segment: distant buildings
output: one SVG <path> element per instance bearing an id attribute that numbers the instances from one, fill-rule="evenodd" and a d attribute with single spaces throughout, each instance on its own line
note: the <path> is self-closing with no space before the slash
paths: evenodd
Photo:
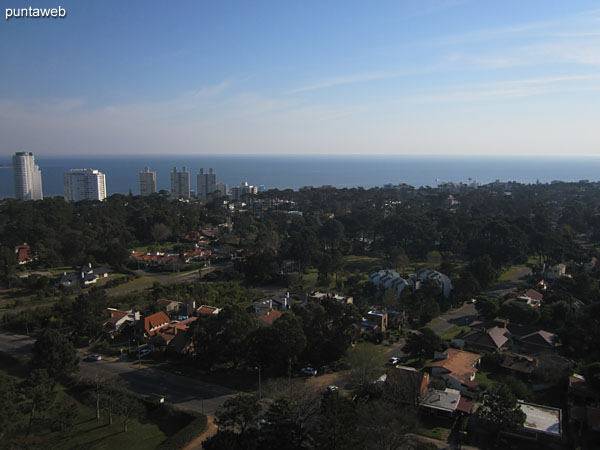
<path id="1" fill-rule="evenodd" d="M 233 201 L 237 201 L 241 200 L 244 195 L 251 194 L 258 194 L 258 187 L 250 185 L 245 181 L 239 186 L 235 186 L 231 188 L 231 194 Z"/>
<path id="2" fill-rule="evenodd" d="M 156 171 L 151 171 L 147 166 L 143 172 L 139 172 L 140 188 L 140 195 L 145 196 L 150 195 L 157 192 L 156 187 Z"/>
<path id="3" fill-rule="evenodd" d="M 13 168 L 15 192 L 15 198 L 25 200 L 43 200 L 41 172 L 40 167 L 36 165 L 33 153 L 29 152 L 16 152 L 13 158 Z"/>
<path id="4" fill-rule="evenodd" d="M 95 200 L 103 201 L 107 196 L 106 183 L 105 174 L 95 169 L 72 169 L 63 175 L 64 198 L 68 201 Z"/>
<path id="5" fill-rule="evenodd" d="M 186 167 L 183 167 L 181 172 L 178 172 L 175 166 L 173 170 L 170 175 L 171 179 L 171 195 L 175 198 L 190 199 L 190 173 L 186 171 Z"/>
<path id="6" fill-rule="evenodd" d="M 226 183 L 222 182 L 217 182 L 216 185 L 216 191 L 218 191 L 220 196 L 227 196 L 228 192 L 228 187 Z"/>
<path id="7" fill-rule="evenodd" d="M 200 171 L 197 176 L 197 191 L 198 199 L 203 200 L 207 200 L 211 198 L 213 194 L 217 189 L 216 176 L 211 167 L 208 173 L 204 174 L 204 169 L 200 169 Z"/>

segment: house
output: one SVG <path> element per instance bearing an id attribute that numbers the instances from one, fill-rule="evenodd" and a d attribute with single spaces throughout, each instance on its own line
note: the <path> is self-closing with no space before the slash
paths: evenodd
<path id="1" fill-rule="evenodd" d="M 138 265 L 142 264 L 146 267 L 153 266 L 158 266 L 171 264 L 176 263 L 179 259 L 179 254 L 168 254 L 156 252 L 155 253 L 143 252 L 137 252 L 133 251 L 130 255 L 130 260 L 138 263 Z"/>
<path id="2" fill-rule="evenodd" d="M 568 394 L 573 401 L 578 404 L 584 405 L 592 403 L 598 403 L 600 399 L 600 392 L 586 380 L 584 376 L 576 373 L 569 377 Z"/>
<path id="3" fill-rule="evenodd" d="M 528 376 L 532 374 L 536 369 L 538 365 L 538 360 L 534 357 L 520 354 L 511 353 L 505 355 L 501 365 L 506 370 L 522 375 Z"/>
<path id="4" fill-rule="evenodd" d="M 184 309 L 184 305 L 182 302 L 174 301 L 169 299 L 163 298 L 157 300 L 157 303 L 161 309 L 164 309 L 168 313 L 176 313 Z"/>
<path id="5" fill-rule="evenodd" d="M 276 310 L 272 310 L 264 314 L 260 314 L 257 316 L 258 322 L 259 320 L 259 325 L 273 325 L 274 322 L 280 318 L 283 314 L 281 311 Z"/>
<path id="6" fill-rule="evenodd" d="M 361 331 L 378 331 L 385 332 L 387 328 L 388 324 L 388 315 L 387 311 L 373 308 L 368 312 L 366 317 L 362 319 L 361 327 Z"/>
<path id="7" fill-rule="evenodd" d="M 541 305 L 541 300 L 536 299 L 528 297 L 524 295 L 517 297 L 513 299 L 509 299 L 506 303 L 513 301 L 524 303 L 532 307 L 539 308 Z"/>
<path id="8" fill-rule="evenodd" d="M 538 330 L 521 336 L 516 335 L 519 346 L 522 352 L 527 352 L 535 354 L 545 351 L 553 350 L 560 346 L 559 337 L 555 334 L 542 330 Z"/>
<path id="9" fill-rule="evenodd" d="M 522 433 L 519 437 L 523 437 L 527 439 L 538 440 L 546 438 L 562 438 L 563 431 L 562 428 L 562 410 L 557 408 L 529 403 L 519 400 L 518 403 L 522 411 L 525 413 L 526 417 L 523 429 L 526 433 Z"/>
<path id="10" fill-rule="evenodd" d="M 290 309 L 290 301 L 289 292 L 283 296 L 278 298 L 270 298 L 266 300 L 260 301 L 254 304 L 253 307 L 254 313 L 259 315 L 261 314 L 265 314 L 272 310 L 284 311 Z"/>
<path id="11" fill-rule="evenodd" d="M 30 246 L 26 243 L 25 243 L 15 246 L 14 250 L 17 262 L 20 265 L 24 265 L 32 262 L 37 260 L 37 256 L 33 255 Z"/>
<path id="12" fill-rule="evenodd" d="M 205 305 L 201 305 L 196 311 L 196 315 L 214 315 L 218 314 L 221 310 L 221 308 L 217 308 L 212 306 Z"/>
<path id="13" fill-rule="evenodd" d="M 183 258 L 185 263 L 189 263 L 191 261 L 204 261 L 209 260 L 212 255 L 212 251 L 210 249 L 206 249 L 196 248 L 197 249 L 187 251 L 183 253 Z"/>
<path id="14" fill-rule="evenodd" d="M 566 277 L 566 265 L 561 263 L 554 266 L 547 270 L 546 277 L 547 278 L 551 280 L 556 280 L 562 277 Z"/>
<path id="15" fill-rule="evenodd" d="M 426 269 L 420 269 L 416 274 L 417 278 L 421 284 L 427 280 L 432 280 L 438 286 L 442 293 L 445 298 L 449 298 L 451 296 L 453 289 L 452 283 L 448 277 L 440 272 L 434 270 Z"/>
<path id="16" fill-rule="evenodd" d="M 472 347 L 495 352 L 508 345 L 510 338 L 510 333 L 505 326 L 498 326 L 495 324 L 488 324 L 481 322 L 473 322 L 471 325 L 471 331 L 470 331 L 459 339 L 454 339 L 458 345 L 462 347 L 465 345 Z"/>
<path id="17" fill-rule="evenodd" d="M 418 289 L 418 285 L 411 279 L 406 280 L 399 275 L 395 270 L 386 269 L 384 270 L 376 271 L 369 274 L 369 281 L 376 285 L 381 292 L 390 289 L 394 289 L 399 296 L 407 287 L 413 289 Z"/>
<path id="18" fill-rule="evenodd" d="M 460 400 L 461 396 L 460 392 L 456 390 L 447 388 L 443 391 L 430 388 L 427 389 L 422 398 L 419 405 L 422 412 L 438 416 L 451 418 L 455 416 Z"/>
<path id="19" fill-rule="evenodd" d="M 108 277 L 112 271 L 109 269 L 104 267 L 92 268 L 91 262 L 86 265 L 83 265 L 77 272 L 64 272 L 58 280 L 58 284 L 68 287 L 79 285 L 87 286 L 96 283 L 98 279 L 100 279 Z"/>
<path id="20" fill-rule="evenodd" d="M 174 342 L 178 335 L 181 337 L 177 340 L 178 345 L 177 346 L 183 349 L 186 348 L 188 339 L 186 335 L 192 323 L 197 320 L 197 317 L 191 317 L 191 318 L 181 321 L 168 324 L 158 329 L 152 340 L 158 346 L 167 346 Z"/>
<path id="21" fill-rule="evenodd" d="M 527 289 L 523 295 L 525 297 L 542 302 L 544 295 L 539 292 L 533 289 Z"/>
<path id="22" fill-rule="evenodd" d="M 353 297 L 349 296 L 345 296 L 337 294 L 319 292 L 315 291 L 310 294 L 307 294 L 306 299 L 307 302 L 313 302 L 321 303 L 327 299 L 333 300 L 340 303 L 349 304 L 353 304 Z"/>
<path id="23" fill-rule="evenodd" d="M 147 336 L 151 337 L 155 335 L 159 330 L 169 325 L 170 321 L 169 317 L 162 311 L 151 315 L 144 318 L 144 331 Z"/>
<path id="24" fill-rule="evenodd" d="M 449 348 L 442 353 L 436 352 L 434 356 L 435 361 L 427 365 L 433 376 L 440 376 L 445 380 L 448 387 L 461 391 L 465 391 L 478 386 L 474 381 L 478 366 L 481 360 L 481 355 L 451 348 Z"/>
<path id="25" fill-rule="evenodd" d="M 114 308 L 107 308 L 104 312 L 106 319 L 103 324 L 104 328 L 111 333 L 120 331 L 123 327 L 129 324 L 134 324 L 140 321 L 140 313 L 136 312 L 119 310 Z"/>

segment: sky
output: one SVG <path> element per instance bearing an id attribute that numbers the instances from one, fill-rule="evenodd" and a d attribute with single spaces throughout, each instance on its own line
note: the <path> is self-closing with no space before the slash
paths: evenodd
<path id="1" fill-rule="evenodd" d="M 279 1 L 37 0 L 0 0 L 0 156 L 28 150 L 40 155 L 241 154 L 426 155 L 600 155 L 600 6 L 595 1 L 476 1 L 460 0 L 362 1 Z M 4 19 L 6 8 L 60 6 L 67 10 L 66 19 Z"/>

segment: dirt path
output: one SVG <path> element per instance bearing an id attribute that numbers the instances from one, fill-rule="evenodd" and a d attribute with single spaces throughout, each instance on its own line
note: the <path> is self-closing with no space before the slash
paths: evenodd
<path id="1" fill-rule="evenodd" d="M 217 431 L 217 427 L 214 423 L 212 416 L 207 416 L 207 427 L 205 431 L 201 435 L 197 437 L 185 446 L 182 450 L 202 450 L 202 443 L 209 438 L 215 435 Z"/>

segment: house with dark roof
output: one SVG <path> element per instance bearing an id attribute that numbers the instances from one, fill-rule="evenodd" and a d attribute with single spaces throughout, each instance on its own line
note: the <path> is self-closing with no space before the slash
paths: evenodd
<path id="1" fill-rule="evenodd" d="M 501 364 L 500 363 L 501 367 L 512 373 L 524 376 L 529 376 L 535 371 L 538 366 L 538 362 L 535 357 L 521 354 L 511 353 L 505 355 L 503 360 Z"/>
<path id="2" fill-rule="evenodd" d="M 434 361 L 426 366 L 431 372 L 432 376 L 441 376 L 445 381 L 448 387 L 461 391 L 466 391 L 474 388 L 478 385 L 474 380 L 477 372 L 477 368 L 481 361 L 481 356 L 482 355 L 452 348 L 449 348 L 442 353 L 435 352 Z"/>
<path id="3" fill-rule="evenodd" d="M 109 268 L 103 267 L 92 268 L 91 262 L 80 267 L 79 271 L 73 272 L 64 272 L 58 280 L 58 284 L 68 287 L 79 285 L 86 286 L 96 283 L 100 279 L 108 277 L 112 272 Z"/>
<path id="4" fill-rule="evenodd" d="M 459 339 L 454 340 L 461 346 L 466 345 L 470 347 L 479 348 L 490 351 L 496 351 L 504 347 L 508 346 L 510 338 L 510 333 L 504 326 L 500 327 L 494 324 L 490 325 L 485 324 L 482 322 L 472 322 L 470 331 Z"/>

